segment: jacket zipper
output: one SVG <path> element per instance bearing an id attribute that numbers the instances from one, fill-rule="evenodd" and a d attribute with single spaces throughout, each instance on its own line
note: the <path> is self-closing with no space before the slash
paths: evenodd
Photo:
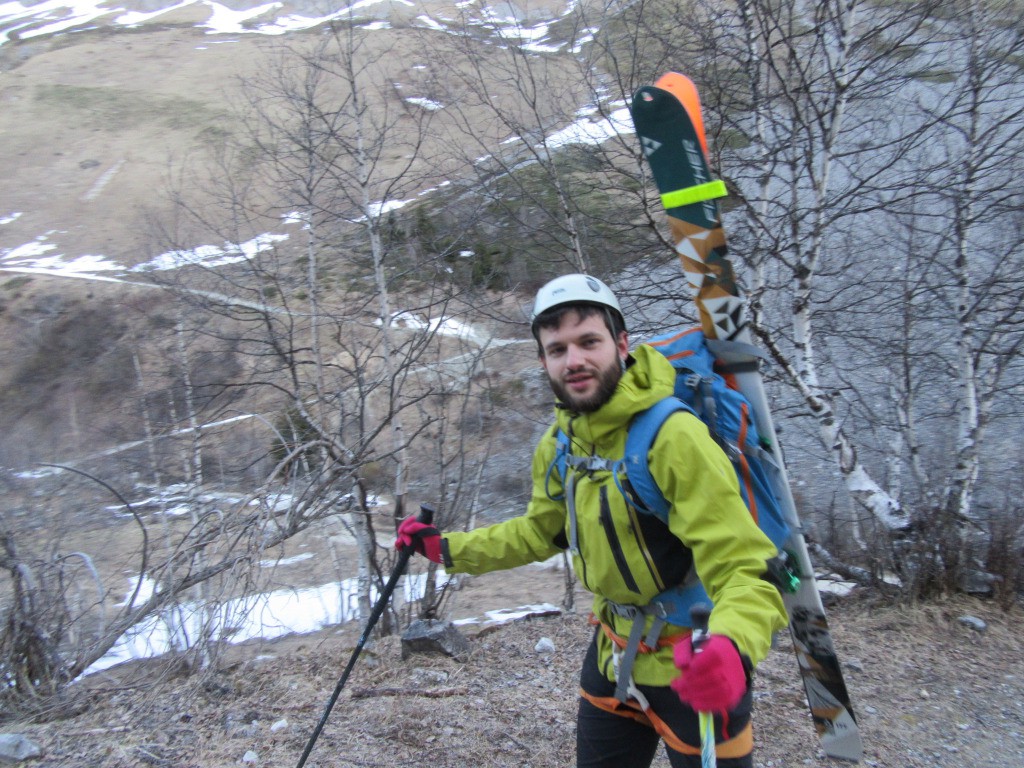
<path id="1" fill-rule="evenodd" d="M 623 578 L 626 588 L 639 595 L 641 591 L 633 575 L 630 570 L 617 533 L 616 533 L 608 498 L 608 487 L 604 484 L 600 489 L 600 521 L 605 531 L 607 540 L 615 562 Z"/>
<path id="2" fill-rule="evenodd" d="M 667 588 L 661 575 L 647 546 L 637 515 L 638 514 L 634 506 L 627 500 L 626 508 L 629 516 L 631 525 L 638 548 L 659 593 L 664 591 Z"/>

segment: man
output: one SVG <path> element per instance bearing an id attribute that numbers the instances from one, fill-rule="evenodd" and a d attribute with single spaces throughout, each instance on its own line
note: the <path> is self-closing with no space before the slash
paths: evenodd
<path id="1" fill-rule="evenodd" d="M 483 529 L 444 534 L 409 517 L 399 526 L 397 546 L 412 546 L 450 572 L 481 573 L 545 560 L 568 547 L 580 582 L 594 594 L 593 612 L 599 624 L 583 663 L 577 726 L 577 768 L 648 768 L 663 740 L 672 766 L 700 767 L 700 742 L 696 711 L 714 712 L 718 759 L 721 768 L 752 768 L 750 673 L 769 650 L 772 634 L 786 625 L 786 614 L 778 590 L 765 579 L 768 562 L 778 551 L 753 521 L 739 493 L 736 476 L 727 457 L 692 413 L 676 412 L 664 422 L 648 455 L 649 469 L 671 507 L 667 524 L 651 514 L 638 514 L 627 481 L 590 457 L 623 458 L 627 428 L 634 416 L 673 393 L 675 370 L 656 350 L 642 344 L 630 355 L 623 316 L 617 299 L 608 287 L 591 276 L 575 274 L 554 279 L 538 291 L 532 327 L 541 362 L 556 396 L 555 425 L 540 439 L 532 461 L 533 490 L 526 514 Z M 692 566 L 713 601 L 708 640 L 694 652 L 688 628 L 661 622 L 654 597 L 687 578 Z M 568 439 L 572 456 L 563 473 L 555 468 L 559 429 Z"/>

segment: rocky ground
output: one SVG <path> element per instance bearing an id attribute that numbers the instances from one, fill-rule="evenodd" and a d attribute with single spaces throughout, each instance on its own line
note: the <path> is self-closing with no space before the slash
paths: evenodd
<path id="1" fill-rule="evenodd" d="M 434 768 L 572 766 L 577 668 L 590 631 L 583 612 L 480 629 L 466 628 L 472 649 L 467 659 L 417 655 L 403 660 L 398 638 L 377 640 L 361 657 L 308 762 L 318 768 L 357 766 L 429 765 Z M 77 715 L 43 723 L 7 722 L 1 730 L 27 734 L 46 752 L 32 765 L 57 766 L 218 768 L 238 765 L 295 766 L 352 651 L 361 627 L 348 627 L 234 650 L 224 670 L 206 681 L 170 675 L 164 664 L 133 665 L 92 679 L 76 693 Z M 960 599 L 907 608 L 860 598 L 832 608 L 830 616 L 865 739 L 865 765 L 887 768 L 991 768 L 1024 765 L 1024 675 L 1019 666 L 1024 654 L 1024 615 L 1018 608 L 1006 614 L 989 602 Z M 786 637 L 758 670 L 756 711 L 758 766 L 837 766 L 818 749 Z M 521 576 L 494 575 L 473 582 L 458 610 L 472 611 L 503 594 L 521 596 L 513 582 Z M 540 599 L 560 595 L 560 575 L 527 574 L 526 592 Z M 961 620 L 969 615 L 982 619 L 986 628 L 981 632 Z M 543 637 L 549 639 L 555 650 L 537 650 Z M 654 765 L 665 768 L 667 760 L 660 756 Z"/>

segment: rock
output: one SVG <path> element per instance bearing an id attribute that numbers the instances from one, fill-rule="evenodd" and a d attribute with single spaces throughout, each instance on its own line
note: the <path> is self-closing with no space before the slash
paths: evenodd
<path id="1" fill-rule="evenodd" d="M 966 615 L 959 618 L 959 622 L 980 633 L 987 631 L 987 624 L 981 619 L 977 617 L 969 615 Z"/>
<path id="2" fill-rule="evenodd" d="M 992 574 L 985 571 L 974 569 L 968 569 L 960 578 L 960 588 L 969 594 L 984 595 L 990 595 L 992 592 L 992 585 L 996 577 Z"/>
<path id="3" fill-rule="evenodd" d="M 258 756 L 256 752 L 250 750 L 245 753 L 241 759 L 242 762 L 248 764 L 254 764 L 258 762 Z"/>
<path id="4" fill-rule="evenodd" d="M 414 686 L 424 688 L 443 685 L 448 682 L 449 676 L 446 672 L 419 668 L 415 668 L 410 677 L 410 681 Z"/>
<path id="5" fill-rule="evenodd" d="M 276 733 L 285 730 L 289 727 L 289 723 L 287 719 L 280 719 L 271 725 L 270 730 L 272 733 Z"/>
<path id="6" fill-rule="evenodd" d="M 470 647 L 469 641 L 458 631 L 452 623 L 435 620 L 416 620 L 408 627 L 401 637 L 402 658 L 406 659 L 414 653 L 438 653 L 462 660 L 468 658 Z"/>
<path id="7" fill-rule="evenodd" d="M 225 719 L 225 733 L 230 737 L 250 737 L 255 735 L 259 730 L 258 719 L 243 719 L 246 717 L 251 717 L 251 713 L 247 713 L 247 716 L 239 717 L 229 714 Z"/>
<path id="8" fill-rule="evenodd" d="M 40 746 L 22 734 L 0 734 L 0 763 L 13 764 L 42 756 L 42 750 Z"/>
<path id="9" fill-rule="evenodd" d="M 537 653 L 553 653 L 555 650 L 555 646 L 553 642 L 550 638 L 544 637 L 539 640 L 534 649 Z"/>

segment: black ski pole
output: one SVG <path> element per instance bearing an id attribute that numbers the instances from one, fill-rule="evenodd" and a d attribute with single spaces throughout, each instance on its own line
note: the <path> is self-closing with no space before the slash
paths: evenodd
<path id="1" fill-rule="evenodd" d="M 415 551 L 415 546 L 409 545 L 400 550 L 396 564 L 388 580 L 371 612 L 365 627 L 320 720 L 307 743 L 296 768 L 303 768 L 355 664 L 373 629 L 386 607 L 399 579 L 403 574 L 411 557 Z M 421 505 L 417 521 L 428 525 L 433 522 L 434 509 L 426 505 Z"/>

